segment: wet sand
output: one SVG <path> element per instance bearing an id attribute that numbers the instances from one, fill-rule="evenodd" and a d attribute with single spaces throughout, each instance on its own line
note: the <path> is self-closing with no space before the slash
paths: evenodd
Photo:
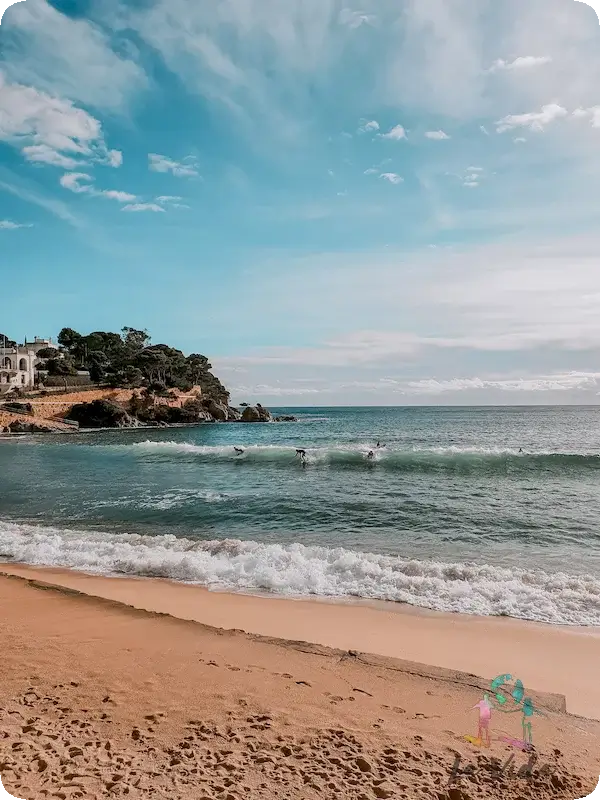
<path id="1" fill-rule="evenodd" d="M 167 613 L 182 619 L 194 620 L 218 628 L 243 630 L 250 633 L 290 640 L 301 640 L 344 650 L 353 650 L 428 664 L 492 678 L 506 672 L 519 677 L 526 687 L 565 695 L 569 713 L 600 719 L 600 682 L 597 677 L 600 660 L 600 629 L 556 626 L 524 622 L 507 618 L 490 618 L 429 612 L 394 603 L 338 602 L 261 597 L 208 591 L 202 588 L 159 579 L 113 578 L 94 576 L 62 569 L 35 568 L 11 564 L 0 566 L 0 571 L 42 580 L 150 611 Z"/>

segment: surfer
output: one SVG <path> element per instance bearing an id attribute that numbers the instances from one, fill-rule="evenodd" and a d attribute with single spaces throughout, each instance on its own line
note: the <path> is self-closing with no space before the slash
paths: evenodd
<path id="1" fill-rule="evenodd" d="M 235 450 L 236 454 L 240 455 L 244 453 L 244 448 L 234 447 L 234 452 Z"/>
<path id="2" fill-rule="evenodd" d="M 305 468 L 306 466 L 306 451 L 303 449 L 296 449 L 296 456 L 299 456 L 303 467 Z"/>
<path id="3" fill-rule="evenodd" d="M 374 458 L 374 453 L 371 449 L 366 457 L 370 460 L 373 460 Z"/>
<path id="4" fill-rule="evenodd" d="M 522 448 L 519 449 L 519 454 L 523 454 L 524 452 Z"/>

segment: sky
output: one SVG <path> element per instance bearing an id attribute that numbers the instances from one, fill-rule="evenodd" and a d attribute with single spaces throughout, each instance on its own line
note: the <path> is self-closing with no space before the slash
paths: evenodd
<path id="1" fill-rule="evenodd" d="M 275 406 L 535 404 L 600 403 L 600 26 L 595 12 L 583 3 L 564 0 L 348 0 L 110 0 L 26 0 L 8 8 L 0 26 L 0 276 L 3 293 L 0 330 L 15 338 L 54 335 L 65 325 L 83 333 L 129 326 L 148 329 L 153 340 L 207 355 L 235 400 Z"/>

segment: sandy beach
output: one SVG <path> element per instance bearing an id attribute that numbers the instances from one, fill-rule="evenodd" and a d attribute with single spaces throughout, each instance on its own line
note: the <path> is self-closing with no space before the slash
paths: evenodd
<path id="1" fill-rule="evenodd" d="M 528 626 L 508 620 L 484 620 L 393 612 L 363 605 L 310 603 L 218 594 L 162 581 L 110 579 L 10 565 L 0 578 L 1 629 L 4 669 L 0 700 L 0 756 L 3 785 L 18 798 L 156 797 L 235 800 L 239 798 L 449 798 L 581 798 L 593 791 L 600 773 L 600 723 L 579 716 L 593 666 L 584 665 L 578 674 L 563 674 L 565 667 L 598 652 L 597 632 Z M 533 719 L 535 754 L 523 753 L 497 738 L 520 735 L 520 715 L 493 713 L 491 749 L 477 748 L 463 739 L 477 730 L 477 716 L 472 707 L 480 700 L 489 680 L 506 668 L 516 670 L 544 715 Z M 480 678 L 446 667 L 453 658 L 470 665 L 476 652 L 482 660 Z M 573 680 L 576 690 L 562 698 L 567 678 Z M 423 665 L 416 664 L 415 653 L 429 656 Z M 349 640 L 366 646 L 346 647 Z"/>

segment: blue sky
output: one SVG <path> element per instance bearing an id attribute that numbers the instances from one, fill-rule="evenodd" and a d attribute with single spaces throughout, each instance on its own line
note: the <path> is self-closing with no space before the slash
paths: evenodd
<path id="1" fill-rule="evenodd" d="M 348 0 L 136 0 L 131 3 L 27 0 L 7 9 L 0 27 L 0 276 L 11 301 L 3 303 L 0 328 L 16 337 L 55 334 L 64 324 L 82 331 L 148 327 L 154 340 L 208 355 L 235 398 L 282 405 L 469 403 L 597 403 L 600 390 L 600 197 L 600 27 L 593 10 L 572 0 L 369 0 L 348 6 Z"/>

